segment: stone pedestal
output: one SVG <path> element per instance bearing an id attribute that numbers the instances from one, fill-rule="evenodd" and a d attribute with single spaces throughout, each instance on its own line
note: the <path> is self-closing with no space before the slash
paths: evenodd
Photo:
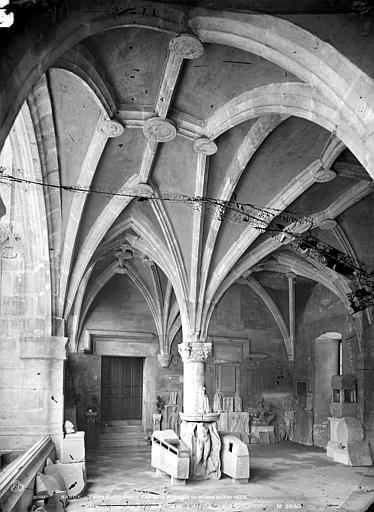
<path id="1" fill-rule="evenodd" d="M 221 441 L 217 431 L 217 422 L 201 422 L 187 421 L 183 420 L 180 427 L 180 436 L 190 451 L 190 471 L 189 480 L 219 479 L 221 476 L 221 465 L 220 461 Z"/>
<path id="2" fill-rule="evenodd" d="M 232 432 L 245 433 L 249 434 L 250 430 L 249 423 L 249 412 L 222 412 L 219 419 L 218 426 L 218 430 L 221 432 Z"/>
<path id="3" fill-rule="evenodd" d="M 362 426 L 359 420 L 353 417 L 342 417 L 344 418 L 329 417 L 330 427 L 330 439 L 327 445 L 327 456 L 332 458 L 336 462 L 351 466 L 372 466 L 372 461 L 368 444 L 364 440 L 364 434 Z"/>
<path id="4" fill-rule="evenodd" d="M 222 472 L 232 477 L 233 483 L 248 483 L 250 472 L 250 464 L 248 448 L 242 441 L 229 434 L 221 434 L 222 446 L 221 456 L 222 458 Z"/>
<path id="5" fill-rule="evenodd" d="M 183 414 L 181 413 L 180 437 L 190 450 L 190 469 L 189 480 L 217 479 L 221 477 L 220 459 L 221 441 L 217 431 L 217 422 L 219 418 L 219 413 L 212 413 L 208 398 L 205 393 L 205 362 L 211 352 L 212 344 L 201 342 L 184 342 L 177 347 L 184 364 L 184 393 Z"/>
<path id="6" fill-rule="evenodd" d="M 84 440 L 85 436 L 85 432 L 81 431 L 81 432 L 70 433 L 65 435 L 61 443 L 61 462 L 65 464 L 66 463 L 70 463 L 85 462 L 85 444 Z"/>
<path id="7" fill-rule="evenodd" d="M 171 485 L 184 485 L 189 475 L 190 460 L 188 447 L 181 441 L 175 432 L 171 430 L 166 430 L 162 431 L 155 431 L 152 436 L 151 465 L 156 468 L 156 475 L 158 476 L 171 475 Z"/>
<path id="8" fill-rule="evenodd" d="M 266 425 L 251 425 L 251 438 L 252 442 L 257 443 L 262 443 L 267 444 L 275 442 L 274 426 Z"/>

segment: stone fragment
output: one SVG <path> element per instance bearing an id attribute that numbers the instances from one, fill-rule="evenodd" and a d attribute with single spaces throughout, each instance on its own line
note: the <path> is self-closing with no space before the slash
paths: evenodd
<path id="1" fill-rule="evenodd" d="M 247 483 L 250 475 L 250 465 L 248 448 L 242 441 L 230 434 L 225 434 L 221 436 L 222 445 L 221 454 L 222 472 L 233 478 L 233 483 Z"/>
<path id="2" fill-rule="evenodd" d="M 61 463 L 74 463 L 81 462 L 85 461 L 85 446 L 84 442 L 85 432 L 76 432 L 74 433 L 66 434 L 62 440 L 61 447 Z"/>
<path id="3" fill-rule="evenodd" d="M 181 438 L 189 449 L 191 462 L 190 469 L 190 480 L 218 479 L 221 477 L 220 460 L 221 441 L 217 431 L 217 422 L 204 422 L 182 421 L 180 429 L 181 434 Z"/>
<path id="4" fill-rule="evenodd" d="M 63 479 L 66 487 L 67 493 L 69 498 L 74 498 L 81 497 L 85 491 L 87 482 L 85 462 L 65 464 L 58 462 L 55 465 Z"/>
<path id="5" fill-rule="evenodd" d="M 234 410 L 234 398 L 232 397 L 224 397 L 223 400 L 223 407 L 224 411 L 229 412 L 233 412 Z"/>
<path id="6" fill-rule="evenodd" d="M 64 430 L 66 434 L 68 434 L 75 433 L 75 429 L 73 423 L 71 421 L 67 420 L 66 420 L 64 424 Z"/>

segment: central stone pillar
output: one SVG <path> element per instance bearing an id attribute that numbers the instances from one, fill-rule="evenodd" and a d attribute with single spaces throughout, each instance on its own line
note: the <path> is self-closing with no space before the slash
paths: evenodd
<path id="1" fill-rule="evenodd" d="M 205 362 L 211 352 L 212 346 L 210 342 L 182 342 L 178 347 L 184 366 L 184 396 L 183 411 L 180 415 L 182 422 L 180 428 L 180 437 L 188 447 L 190 451 L 190 480 L 217 479 L 221 478 L 221 466 L 220 459 L 221 443 L 217 428 L 217 424 L 220 414 L 211 412 L 209 401 L 205 391 Z"/>

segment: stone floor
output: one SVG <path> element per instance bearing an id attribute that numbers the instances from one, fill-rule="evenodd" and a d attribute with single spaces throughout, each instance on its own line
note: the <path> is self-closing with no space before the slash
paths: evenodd
<path id="1" fill-rule="evenodd" d="M 98 454 L 88 454 L 87 460 L 88 480 L 87 496 L 78 500 L 71 501 L 67 508 L 67 512 L 87 512 L 91 510 L 107 512 L 131 511 L 186 511 L 193 510 L 216 511 L 263 511 L 292 510 L 315 511 L 334 510 L 354 512 L 366 511 L 374 500 L 374 467 L 349 467 L 332 462 L 326 455 L 324 450 L 288 442 L 282 444 L 262 445 L 250 445 L 251 467 L 251 477 L 248 484 L 234 485 L 229 477 L 224 476 L 219 480 L 192 482 L 180 487 L 171 487 L 169 477 L 156 477 L 154 469 L 150 465 L 150 453 L 119 453 L 115 451 Z"/>

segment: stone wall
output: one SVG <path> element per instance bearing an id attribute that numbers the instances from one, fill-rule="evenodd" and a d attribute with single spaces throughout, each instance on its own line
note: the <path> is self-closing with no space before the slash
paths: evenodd
<path id="1" fill-rule="evenodd" d="M 76 406 L 78 428 L 85 429 L 85 411 L 90 405 L 98 408 L 98 422 L 101 423 L 101 361 L 102 355 L 115 355 L 111 352 L 104 353 L 111 348 L 107 343 L 115 343 L 116 355 L 126 357 L 143 357 L 143 425 L 145 430 L 152 430 L 152 415 L 156 410 L 156 402 L 158 394 L 167 404 L 170 392 L 175 391 L 179 394 L 178 403 L 182 404 L 182 365 L 177 350 L 177 341 L 173 346 L 172 350 L 173 356 L 168 368 L 161 368 L 156 355 L 160 350 L 154 322 L 149 308 L 142 295 L 129 278 L 122 275 L 115 275 L 100 292 L 92 305 L 84 326 L 80 342 L 80 347 L 82 351 L 85 331 L 102 333 L 100 339 L 113 340 L 106 343 L 107 349 L 99 349 L 93 345 L 91 353 L 83 353 L 69 354 L 66 371 L 67 390 L 65 400 L 68 408 Z"/>
<path id="2" fill-rule="evenodd" d="M 51 336 L 51 318 L 48 306 L 48 284 L 43 278 L 46 274 L 47 262 L 37 263 L 28 251 L 28 246 L 22 242 L 21 251 L 16 257 L 9 259 L 0 256 L 0 345 L 0 449 L 24 450 L 30 447 L 43 436 L 50 434 L 56 443 L 57 452 L 59 453 L 59 441 L 62 437 L 63 415 L 63 368 L 66 355 L 65 347 L 67 339 L 60 336 Z"/>
<path id="3" fill-rule="evenodd" d="M 21 256 L 11 260 L 1 259 L 1 291 L 0 316 L 2 327 L 0 339 L 1 344 L 0 363 L 0 449 L 26 449 L 45 435 L 50 434 L 57 444 L 62 434 L 63 412 L 63 366 L 66 355 L 65 347 L 67 338 L 50 335 L 50 319 L 46 318 L 41 301 L 33 284 L 37 287 L 34 270 L 25 265 Z"/>
<path id="4" fill-rule="evenodd" d="M 239 361 L 240 379 L 240 387 L 239 392 L 242 397 L 244 410 L 253 405 L 265 393 L 283 393 L 292 391 L 292 377 L 287 359 L 283 340 L 278 327 L 265 305 L 251 289 L 247 286 L 235 284 L 225 294 L 214 311 L 209 329 L 209 334 L 214 341 L 216 337 L 223 337 L 226 343 L 235 344 L 235 340 L 242 340 L 247 346 L 247 352 L 244 352 L 244 356 L 254 355 L 251 361 L 247 356 L 244 362 Z"/>
<path id="5" fill-rule="evenodd" d="M 236 362 L 240 373 L 239 391 L 243 399 L 243 405 L 246 410 L 265 392 L 281 393 L 292 389 L 292 379 L 288 368 L 283 341 L 278 328 L 265 306 L 247 286 L 234 285 L 228 291 L 218 305 L 212 317 L 209 334 L 213 339 L 218 339 L 220 343 L 229 343 L 233 340 L 241 340 L 245 345 L 244 355 L 253 352 L 266 354 L 266 358 L 243 363 L 241 358 Z M 168 368 L 161 368 L 157 359 L 158 345 L 155 326 L 147 304 L 138 290 L 127 277 L 119 275 L 114 277 L 102 290 L 93 303 L 82 331 L 80 346 L 82 350 L 85 331 L 115 332 L 122 333 L 124 340 L 133 333 L 143 332 L 154 336 L 149 353 L 131 353 L 140 357 L 146 356 L 146 363 L 144 367 L 144 391 L 147 398 L 144 407 L 143 423 L 146 430 L 152 427 L 152 414 L 155 410 L 156 399 L 159 394 L 166 404 L 170 393 L 176 390 L 179 394 L 178 402 L 182 405 L 183 371 L 182 362 L 177 350 L 178 343 L 182 340 L 180 331 L 172 345 L 172 358 Z M 98 408 L 98 420 L 101 421 L 101 357 L 94 349 L 92 353 L 69 354 L 66 372 L 66 407 L 76 406 L 78 427 L 85 428 L 85 410 L 92 404 Z M 212 405 L 216 384 L 218 363 L 212 355 L 207 362 L 207 389 Z M 122 354 L 126 354 L 130 341 L 123 341 Z"/>

